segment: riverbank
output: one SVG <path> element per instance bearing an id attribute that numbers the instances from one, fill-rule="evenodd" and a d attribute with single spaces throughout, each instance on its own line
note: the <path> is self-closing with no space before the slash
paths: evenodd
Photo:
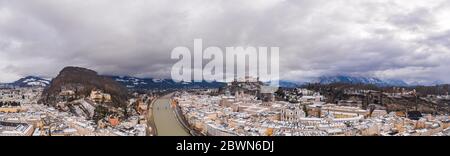
<path id="1" fill-rule="evenodd" d="M 146 131 L 147 136 L 157 136 L 157 129 L 156 125 L 154 121 L 153 110 L 153 105 L 157 99 L 153 99 L 155 100 L 150 100 L 152 101 L 148 104 L 147 119 L 147 126 L 148 124 L 147 133 Z"/>
<path id="2" fill-rule="evenodd" d="M 175 105 L 174 112 L 175 113 L 178 120 L 182 125 L 188 133 L 189 133 L 193 136 L 204 136 L 204 135 L 192 129 L 188 122 L 182 113 L 181 108 L 180 109 L 179 105 Z"/>

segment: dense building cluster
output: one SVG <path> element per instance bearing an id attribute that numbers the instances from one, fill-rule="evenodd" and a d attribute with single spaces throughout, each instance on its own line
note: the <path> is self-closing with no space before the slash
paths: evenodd
<path id="1" fill-rule="evenodd" d="M 440 115 L 422 114 L 413 120 L 413 114 L 403 114 L 396 112 L 390 112 L 376 107 L 364 109 L 361 108 L 361 101 L 342 101 L 337 104 L 326 103 L 324 97 L 318 93 L 310 90 L 300 89 L 295 91 L 301 93 L 294 96 L 286 94 L 288 101 L 296 101 L 295 103 L 283 101 L 265 101 L 260 99 L 256 96 L 237 91 L 232 97 L 228 90 L 223 94 L 215 96 L 200 92 L 179 92 L 175 95 L 174 102 L 181 111 L 180 112 L 191 129 L 196 131 L 204 135 L 217 136 L 327 136 L 331 135 L 350 136 L 397 136 L 448 135 L 450 125 L 448 115 Z M 354 103 L 359 105 L 344 104 L 346 103 Z"/>
<path id="2" fill-rule="evenodd" d="M 108 117 L 107 119 L 96 122 L 92 119 L 69 112 L 58 110 L 53 107 L 42 104 L 37 104 L 37 102 L 43 89 L 41 88 L 17 88 L 13 89 L 0 89 L 0 102 L 13 101 L 21 104 L 19 105 L 2 105 L 0 108 L 0 136 L 86 136 L 146 136 L 147 126 L 145 120 L 144 122 L 140 121 L 141 117 L 137 114 L 121 120 L 113 117 Z M 110 96 L 100 91 L 93 91 L 93 97 L 89 97 L 84 101 L 89 101 L 104 100 L 108 100 Z M 70 92 L 66 91 L 60 95 L 71 96 Z M 92 110 L 78 110 L 81 111 L 94 111 Z M 136 101 L 135 99 L 130 101 Z M 100 99 L 99 96 L 103 97 Z"/>

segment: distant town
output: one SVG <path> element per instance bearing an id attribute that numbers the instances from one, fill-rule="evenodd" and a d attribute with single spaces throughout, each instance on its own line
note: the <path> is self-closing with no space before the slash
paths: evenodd
<path id="1" fill-rule="evenodd" d="M 378 86 L 369 84 L 341 83 L 337 82 L 327 83 L 313 83 L 290 87 L 272 87 L 252 77 L 237 78 L 231 83 L 215 83 L 200 82 L 196 83 L 184 82 L 177 83 L 162 79 L 138 79 L 129 77 L 103 76 L 91 70 L 77 67 L 66 67 L 53 80 L 47 80 L 36 77 L 25 78 L 14 84 L 3 84 L 0 88 L 0 136 L 450 136 L 450 130 L 450 95 L 448 95 L 448 85 L 423 86 Z"/>

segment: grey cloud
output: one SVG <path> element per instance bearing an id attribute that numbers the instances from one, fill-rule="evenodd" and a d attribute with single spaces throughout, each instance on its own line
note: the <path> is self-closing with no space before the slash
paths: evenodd
<path id="1" fill-rule="evenodd" d="M 374 75 L 388 78 L 438 80 L 449 82 L 447 69 L 450 65 L 446 59 L 450 57 L 448 34 L 450 26 L 440 25 L 439 12 L 450 8 L 446 1 L 436 0 L 424 4 L 420 1 L 399 0 L 391 1 L 372 1 L 350 0 L 339 1 L 311 0 L 279 0 L 253 1 L 221 0 L 217 1 L 201 0 L 186 1 L 182 0 L 157 1 L 153 0 L 117 1 L 98 0 L 88 1 L 52 0 L 42 0 L 20 1 L 0 0 L 0 63 L 1 81 L 10 81 L 18 77 L 29 75 L 55 76 L 59 70 L 65 66 L 81 66 L 94 69 L 103 74 L 130 75 L 145 77 L 168 77 L 170 69 L 175 61 L 170 59 L 170 51 L 177 46 L 192 47 L 194 38 L 202 38 L 205 46 L 217 46 L 223 48 L 229 46 L 280 46 L 281 69 L 285 79 L 302 80 L 325 74 L 359 74 Z"/>

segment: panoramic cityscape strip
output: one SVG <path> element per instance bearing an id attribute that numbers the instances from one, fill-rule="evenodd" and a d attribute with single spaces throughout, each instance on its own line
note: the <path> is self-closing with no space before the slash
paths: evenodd
<path id="1" fill-rule="evenodd" d="M 227 136 L 266 136 L 262 140 L 228 142 L 221 140 L 222 145 L 205 143 L 192 144 L 192 140 L 180 140 L 172 145 L 178 151 L 198 150 L 205 153 L 219 149 L 274 152 L 280 143 L 267 139 L 273 136 L 450 136 L 450 67 L 450 25 L 448 21 L 450 4 L 448 0 L 434 0 L 427 2 L 416 0 L 344 0 L 340 1 L 284 0 L 224 1 L 140 0 L 115 2 L 94 0 L 87 2 L 63 0 L 58 1 L 46 0 L 32 2 L 0 0 L 0 136 Z"/>
<path id="2" fill-rule="evenodd" d="M 238 78 L 230 82 L 176 82 L 170 79 L 145 79 L 121 76 L 102 76 L 91 70 L 78 67 L 66 67 L 51 81 L 37 77 L 27 77 L 10 84 L 3 84 L 1 88 L 0 109 L 0 135 L 5 136 L 438 136 L 449 135 L 450 123 L 448 116 L 448 102 L 450 98 L 447 91 L 445 93 L 438 91 L 448 89 L 448 85 L 425 87 L 385 87 L 360 83 L 356 84 L 339 82 L 329 83 L 311 83 L 296 87 L 274 87 L 253 77 Z"/>

